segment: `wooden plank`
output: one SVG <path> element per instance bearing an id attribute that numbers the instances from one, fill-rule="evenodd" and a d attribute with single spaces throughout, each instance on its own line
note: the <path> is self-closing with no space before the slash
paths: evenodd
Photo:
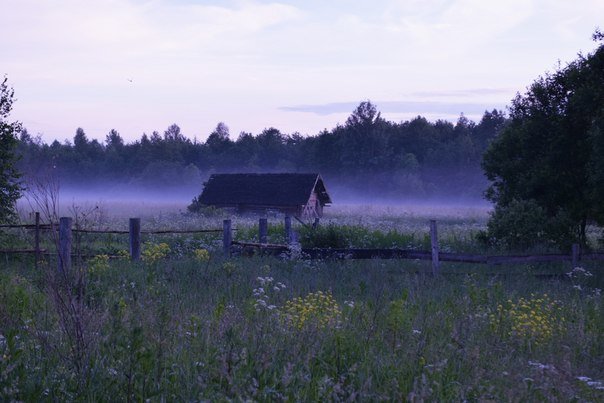
<path id="1" fill-rule="evenodd" d="M 183 234 L 206 233 L 220 233 L 224 231 L 221 229 L 204 229 L 202 230 L 166 230 L 146 231 L 142 231 L 139 233 L 144 234 Z M 99 230 L 77 229 L 73 229 L 72 232 L 84 233 L 97 234 L 128 234 L 131 232 L 128 230 Z M 232 228 L 232 231 L 237 231 L 237 228 Z"/>
<path id="2" fill-rule="evenodd" d="M 267 242 L 268 226 L 268 222 L 267 218 L 260 218 L 259 221 L 259 242 L 262 244 L 266 244 Z"/>
<path id="3" fill-rule="evenodd" d="M 36 224 L 15 224 L 13 225 L 0 225 L 0 228 L 15 228 L 32 229 L 36 229 Z M 45 230 L 51 229 L 53 227 L 49 224 L 39 224 L 39 228 Z"/>
<path id="4" fill-rule="evenodd" d="M 230 252 L 232 241 L 231 219 L 226 219 L 224 220 L 223 221 L 223 251 L 225 256 L 228 257 L 230 256 Z"/>
<path id="5" fill-rule="evenodd" d="M 129 218 L 129 241 L 130 253 L 131 261 L 139 261 L 141 258 L 141 218 Z"/>
<path id="6" fill-rule="evenodd" d="M 439 260 L 442 261 L 452 262 L 471 263 L 483 263 L 481 264 L 487 263 L 487 256 L 483 255 L 460 254 L 456 253 L 447 253 L 439 252 Z"/>
<path id="7" fill-rule="evenodd" d="M 45 249 L 0 249 L 0 253 L 4 253 L 11 254 L 11 253 L 18 254 L 40 254 L 45 253 L 48 251 Z"/>
<path id="8" fill-rule="evenodd" d="M 431 242 L 432 264 L 432 274 L 437 275 L 439 271 L 439 248 L 437 232 L 437 225 L 436 220 L 430 220 L 430 234 Z"/>
<path id="9" fill-rule="evenodd" d="M 34 237 L 35 259 L 35 269 L 37 270 L 39 265 L 38 263 L 40 259 L 40 214 L 39 212 L 35 212 L 35 233 Z"/>
<path id="10" fill-rule="evenodd" d="M 536 255 L 514 256 L 487 256 L 487 264 L 495 265 L 504 264 L 526 264 L 530 263 L 551 262 L 555 262 L 570 261 L 572 257 L 568 255 L 556 254 L 549 254 L 547 255 Z"/>
<path id="11" fill-rule="evenodd" d="M 286 215 L 284 219 L 284 224 L 285 240 L 288 245 L 292 243 L 292 231 L 291 220 L 291 216 L 287 215 Z"/>
<path id="12" fill-rule="evenodd" d="M 604 260 L 604 253 L 592 253 L 588 254 L 582 254 L 581 257 L 582 260 Z"/>
<path id="13" fill-rule="evenodd" d="M 68 273 L 71 269 L 71 255 L 72 233 L 72 217 L 61 217 L 59 227 L 59 246 L 58 267 L 58 271 L 62 273 Z"/>
<path id="14" fill-rule="evenodd" d="M 270 248 L 281 249 L 289 249 L 289 245 L 280 244 L 258 243 L 250 242 L 232 241 L 231 244 L 234 245 L 246 247 Z"/>

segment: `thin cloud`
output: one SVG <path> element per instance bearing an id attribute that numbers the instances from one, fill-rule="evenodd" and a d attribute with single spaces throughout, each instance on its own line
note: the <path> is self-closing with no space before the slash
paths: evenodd
<path id="1" fill-rule="evenodd" d="M 462 113 L 470 115 L 480 115 L 486 110 L 499 109 L 503 109 L 506 105 L 496 104 L 478 103 L 432 102 L 410 101 L 388 101 L 375 103 L 379 111 L 386 113 L 419 114 L 434 114 L 453 115 Z M 352 102 L 334 103 L 311 105 L 284 106 L 279 108 L 279 110 L 290 112 L 298 112 L 311 113 L 324 116 L 333 114 L 350 113 L 355 109 L 358 103 Z"/>
<path id="2" fill-rule="evenodd" d="M 473 89 L 461 90 L 437 91 L 420 91 L 411 93 L 411 96 L 416 97 L 426 98 L 433 97 L 463 97 L 484 96 L 493 95 L 512 94 L 516 91 L 514 89 L 506 88 L 477 88 Z"/>

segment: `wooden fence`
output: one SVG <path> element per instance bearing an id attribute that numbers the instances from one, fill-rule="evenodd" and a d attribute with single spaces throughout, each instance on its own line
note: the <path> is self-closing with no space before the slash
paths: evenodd
<path id="1" fill-rule="evenodd" d="M 53 255 L 58 256 L 58 270 L 65 270 L 71 268 L 72 247 L 73 233 L 96 234 L 129 234 L 129 250 L 132 261 L 138 261 L 141 257 L 141 235 L 158 234 L 184 234 L 207 233 L 226 233 L 225 229 L 169 230 L 141 231 L 140 218 L 129 218 L 129 230 L 95 230 L 79 228 L 80 227 L 72 228 L 72 217 L 61 217 L 58 224 L 42 224 L 40 221 L 40 215 L 37 211 L 35 214 L 35 224 L 26 224 L 0 225 L 0 228 L 10 228 L 34 230 L 34 243 L 33 248 L 29 249 L 20 248 L 10 249 L 0 249 L 0 253 L 9 254 L 35 254 L 36 269 L 42 255 L 51 255 L 48 250 L 40 247 L 40 236 L 42 231 L 58 231 L 57 253 Z M 231 233 L 231 227 L 228 232 Z"/>
<path id="2" fill-rule="evenodd" d="M 267 230 L 266 219 L 260 219 L 259 226 L 259 243 L 235 241 L 226 242 L 232 238 L 225 232 L 224 254 L 230 256 L 232 245 L 244 248 L 255 248 L 274 254 L 288 253 L 294 250 L 298 250 L 304 259 L 394 259 L 431 260 L 432 274 L 438 274 L 440 270 L 440 262 L 452 262 L 493 265 L 514 264 L 526 264 L 548 262 L 569 262 L 576 268 L 581 260 L 604 260 L 604 253 L 582 253 L 578 244 L 573 244 L 569 254 L 510 255 L 486 255 L 440 252 L 436 219 L 430 221 L 430 238 L 431 250 L 427 251 L 393 248 L 374 248 L 370 249 L 364 248 L 301 248 L 295 244 L 293 233 L 291 227 L 291 218 L 285 217 L 285 238 L 288 244 L 266 244 L 266 236 Z M 225 220 L 225 230 L 230 227 L 230 220 Z"/>
<path id="3" fill-rule="evenodd" d="M 455 262 L 493 265 L 510 264 L 526 264 L 542 262 L 571 262 L 573 268 L 582 260 L 604 260 L 604 253 L 581 253 L 579 245 L 575 244 L 569 254 L 513 255 L 481 255 L 441 252 L 439 246 L 436 220 L 430 220 L 431 251 L 427 251 L 393 248 L 384 249 L 376 248 L 372 249 L 356 248 L 337 249 L 333 248 L 301 248 L 297 241 L 297 237 L 291 226 L 291 217 L 285 216 L 284 227 L 286 244 L 271 244 L 267 242 L 268 223 L 266 218 L 259 218 L 258 242 L 233 241 L 231 220 L 223 220 L 223 229 L 171 230 L 141 231 L 140 218 L 129 218 L 129 231 L 121 230 L 91 230 L 72 227 L 72 220 L 69 216 L 60 218 L 58 226 L 40 223 L 40 215 L 36 213 L 35 224 L 15 225 L 0 225 L 0 228 L 21 228 L 34 230 L 34 249 L 10 249 L 0 250 L 0 253 L 35 253 L 37 262 L 42 254 L 48 254 L 47 250 L 40 248 L 40 232 L 44 230 L 58 230 L 58 270 L 67 270 L 71 264 L 72 233 L 110 234 L 129 234 L 129 246 L 131 259 L 136 262 L 141 258 L 141 234 L 184 234 L 207 233 L 222 233 L 223 254 L 227 257 L 231 256 L 234 247 L 242 249 L 253 248 L 269 254 L 290 254 L 296 250 L 304 259 L 397 259 L 430 260 L 433 274 L 439 274 L 441 262 Z"/>

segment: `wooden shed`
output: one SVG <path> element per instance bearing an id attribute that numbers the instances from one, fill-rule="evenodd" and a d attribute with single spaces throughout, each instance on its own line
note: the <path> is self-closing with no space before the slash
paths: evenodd
<path id="1" fill-rule="evenodd" d="M 213 174 L 204 185 L 204 189 L 198 199 L 199 203 L 203 205 L 225 208 L 235 208 L 239 213 L 250 212 L 264 212 L 273 210 L 301 218 L 317 218 L 323 216 L 323 208 L 331 203 L 331 199 L 327 191 L 323 180 L 319 174 L 283 173 L 255 174 Z"/>

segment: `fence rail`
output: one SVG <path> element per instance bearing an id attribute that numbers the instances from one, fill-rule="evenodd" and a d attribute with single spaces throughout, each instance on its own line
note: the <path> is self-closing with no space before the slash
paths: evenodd
<path id="1" fill-rule="evenodd" d="M 59 231 L 59 257 L 59 270 L 65 270 L 70 264 L 72 233 L 109 234 L 130 234 L 130 255 L 132 260 L 140 260 L 141 252 L 141 234 L 176 234 L 223 233 L 223 250 L 226 257 L 231 256 L 234 247 L 245 248 L 257 248 L 262 251 L 273 254 L 289 253 L 295 250 L 300 252 L 303 257 L 309 259 L 394 259 L 431 260 L 433 274 L 438 274 L 441 262 L 451 262 L 494 265 L 513 264 L 525 264 L 549 262 L 570 262 L 575 268 L 581 260 L 604 261 L 604 253 L 581 253 L 579 245 L 574 244 L 570 254 L 512 255 L 488 255 L 442 252 L 440 250 L 437 233 L 437 224 L 435 220 L 430 220 L 430 251 L 390 248 L 347 248 L 343 249 L 329 248 L 301 248 L 297 241 L 297 235 L 291 228 L 291 217 L 285 217 L 284 234 L 287 244 L 273 244 L 267 243 L 268 224 L 266 218 L 260 218 L 259 225 L 258 242 L 233 241 L 232 232 L 238 230 L 231 227 L 231 220 L 223 220 L 223 229 L 167 230 L 142 231 L 140 227 L 140 218 L 130 218 L 129 230 L 96 230 L 72 228 L 72 218 L 62 217 L 58 225 L 42 224 L 39 219 L 39 213 L 36 213 L 36 224 L 1 225 L 0 228 L 23 228 L 35 230 L 35 244 L 33 249 L 3 249 L 0 253 L 32 253 L 37 255 L 37 259 L 42 255 L 54 255 L 40 248 L 39 239 L 40 230 L 54 229 Z"/>
<path id="2" fill-rule="evenodd" d="M 345 260 L 368 259 L 394 259 L 431 260 L 433 274 L 438 274 L 440 267 L 440 262 L 451 262 L 494 265 L 513 264 L 524 264 L 554 262 L 570 262 L 575 268 L 581 260 L 604 260 L 604 253 L 581 253 L 578 243 L 574 244 L 569 254 L 514 255 L 487 255 L 445 252 L 441 252 L 439 247 L 437 225 L 435 220 L 430 220 L 430 251 L 392 248 L 375 248 L 371 249 L 361 248 L 307 248 L 293 247 L 291 240 L 295 238 L 288 223 L 292 219 L 285 217 L 285 238 L 289 244 L 272 244 L 266 243 L 266 225 L 260 220 L 259 225 L 259 232 L 258 236 L 261 242 L 231 241 L 229 245 L 244 248 L 257 248 L 268 253 L 277 254 L 286 253 L 294 249 L 300 250 L 302 258 L 313 259 L 334 259 Z M 225 245 L 225 254 L 230 255 L 231 249 Z"/>
<path id="3" fill-rule="evenodd" d="M 179 234 L 202 233 L 222 233 L 223 229 L 201 229 L 181 230 L 170 229 L 166 230 L 149 230 L 141 231 L 141 234 Z M 0 228 L 7 228 L 11 229 L 18 228 L 37 230 L 55 230 L 58 228 L 58 224 L 53 225 L 49 224 L 41 224 L 37 226 L 34 224 L 15 224 L 13 225 L 0 225 Z M 77 228 L 72 228 L 72 232 L 77 233 L 104 234 L 129 234 L 130 230 L 100 230 L 84 229 L 75 227 Z M 237 231 L 237 228 L 233 228 L 232 231 Z"/>

